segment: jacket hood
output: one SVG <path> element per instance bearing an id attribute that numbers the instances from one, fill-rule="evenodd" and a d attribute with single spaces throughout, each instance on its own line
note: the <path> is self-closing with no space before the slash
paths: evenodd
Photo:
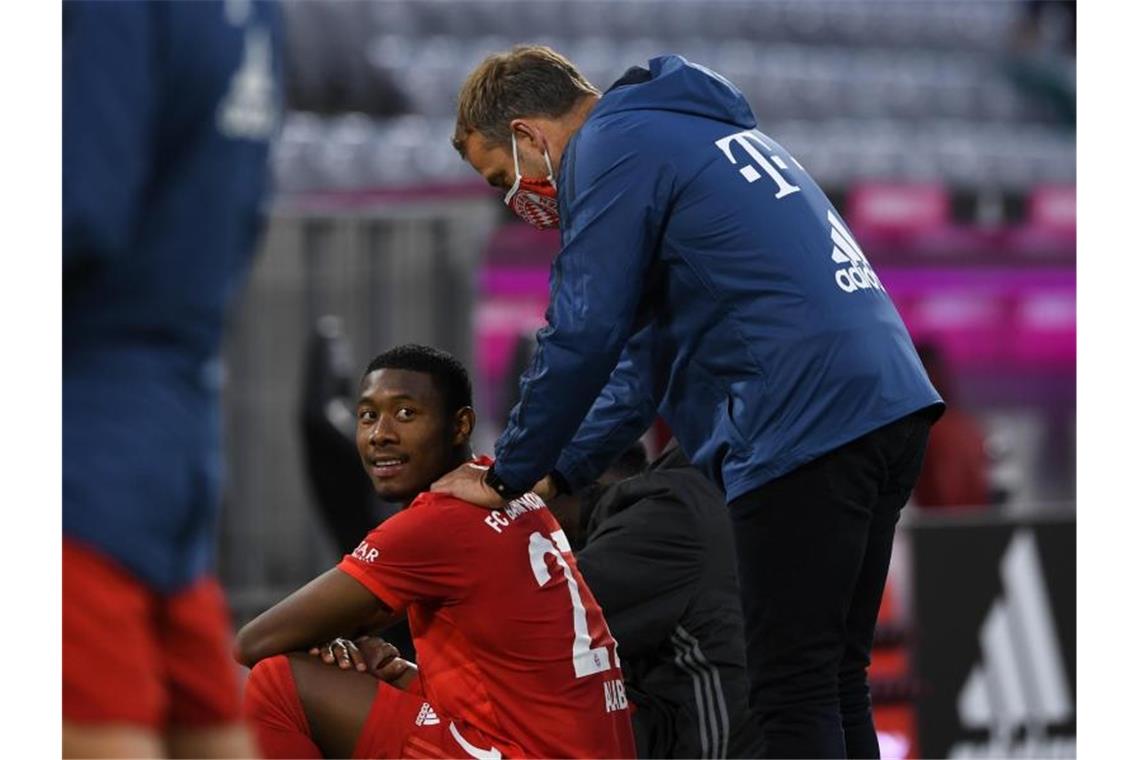
<path id="1" fill-rule="evenodd" d="M 643 473 L 614 483 L 607 487 L 592 488 L 583 494 L 583 502 L 580 508 L 581 522 L 590 532 L 606 518 L 624 510 L 645 499 L 678 499 L 678 489 L 702 489 L 713 487 L 691 463 L 679 447 L 674 446 L 659 456 Z M 695 486 L 691 485 L 691 478 L 700 482 Z"/>
<path id="2" fill-rule="evenodd" d="M 716 120 L 748 129 L 756 127 L 756 120 L 749 105 L 741 92 L 728 80 L 698 64 L 691 63 L 679 55 L 667 55 L 650 59 L 648 68 L 632 67 L 603 94 L 590 118 L 630 111 L 649 110 L 678 112 Z"/>

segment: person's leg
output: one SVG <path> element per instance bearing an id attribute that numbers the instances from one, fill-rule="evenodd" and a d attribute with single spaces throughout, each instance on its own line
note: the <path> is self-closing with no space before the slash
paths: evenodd
<path id="1" fill-rule="evenodd" d="M 300 699 L 315 742 L 328 757 L 352 757 L 368 719 L 381 682 L 371 675 L 353 670 L 344 670 L 324 663 L 312 654 L 289 654 L 289 662 Z"/>
<path id="2" fill-rule="evenodd" d="M 65 721 L 62 730 L 62 757 L 67 758 L 150 758 L 163 757 L 165 753 L 162 737 L 154 730 L 128 724 L 114 724 L 92 725 Z"/>
<path id="3" fill-rule="evenodd" d="M 930 425 L 922 418 L 908 418 L 905 422 L 886 429 L 874 441 L 888 467 L 886 480 L 874 510 L 863 563 L 855 588 L 847 618 L 847 643 L 839 671 L 839 696 L 848 758 L 879 758 L 879 747 L 872 714 L 867 676 L 875 627 L 889 568 L 896 524 L 915 484 L 921 467 Z"/>
<path id="4" fill-rule="evenodd" d="M 378 688 L 378 681 L 371 675 L 327 665 L 314 656 L 301 653 L 271 657 L 256 664 L 246 683 L 242 710 L 253 727 L 262 753 L 269 758 L 351 757 L 366 721 Z"/>
<path id="5" fill-rule="evenodd" d="M 259 756 L 254 739 L 247 727 L 242 724 L 229 724 L 205 729 L 173 728 L 167 731 L 165 736 L 167 751 L 171 758 L 251 758 Z"/>
<path id="6" fill-rule="evenodd" d="M 284 654 L 259 661 L 251 671 L 246 683 L 243 696 L 243 716 L 252 728 L 262 756 L 268 758 L 319 758 L 323 756 L 320 749 L 314 741 L 304 709 L 301 704 L 288 658 Z"/>
<path id="7" fill-rule="evenodd" d="M 248 729 L 242 721 L 238 669 L 231 656 L 232 630 L 224 595 L 216 580 L 207 576 L 183 591 L 165 597 L 157 624 L 162 643 L 166 688 L 169 700 L 165 733 L 170 756 L 211 758 L 248 757 L 255 749 Z"/>
<path id="8" fill-rule="evenodd" d="M 266 757 L 443 758 L 469 756 L 454 736 L 455 722 L 433 710 L 420 694 L 399 689 L 368 674 L 327 665 L 313 655 L 297 653 L 265 659 L 255 666 L 246 685 L 244 711 L 255 727 L 262 750 Z M 485 748 L 493 746 L 478 731 L 459 722 L 467 740 Z"/>
<path id="9" fill-rule="evenodd" d="M 846 641 L 845 622 L 865 548 L 873 507 L 878 497 L 877 463 L 865 455 L 857 444 L 851 444 L 817 459 L 733 501 L 729 506 L 733 519 L 746 632 L 752 706 L 758 716 L 764 757 L 844 757 L 845 742 L 839 706 L 838 671 Z"/>
<path id="10" fill-rule="evenodd" d="M 157 644 L 150 626 L 155 604 L 152 592 L 123 568 L 96 549 L 64 537 L 62 551 L 63 592 L 62 605 L 62 731 L 63 757 L 155 757 L 165 754 L 159 726 L 165 706 Z"/>

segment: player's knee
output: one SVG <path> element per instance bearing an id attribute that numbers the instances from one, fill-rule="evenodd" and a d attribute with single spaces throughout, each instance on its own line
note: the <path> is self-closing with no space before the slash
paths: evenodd
<path id="1" fill-rule="evenodd" d="M 243 713 L 246 718 L 255 722 L 277 724 L 307 732 L 307 723 L 298 695 L 288 658 L 282 654 L 259 661 L 252 669 L 245 686 L 243 697 Z"/>
<path id="2" fill-rule="evenodd" d="M 247 682 L 247 690 L 252 687 L 256 689 L 269 688 L 282 688 L 292 681 L 288 657 L 284 655 L 276 655 L 259 661 L 251 669 Z"/>

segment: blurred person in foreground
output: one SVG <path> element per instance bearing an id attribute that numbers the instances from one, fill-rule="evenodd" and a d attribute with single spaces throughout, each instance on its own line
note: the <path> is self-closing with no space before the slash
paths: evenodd
<path id="1" fill-rule="evenodd" d="M 981 423 L 955 403 L 956 396 L 952 372 L 941 349 L 932 342 L 918 345 L 918 353 L 932 382 L 950 405 L 940 421 L 931 431 L 921 472 L 913 493 L 915 505 L 926 508 L 979 507 L 989 505 L 992 500 L 990 481 L 990 459 L 986 449 L 985 433 Z"/>
<path id="2" fill-rule="evenodd" d="M 562 247 L 553 265 L 547 321 L 491 469 L 460 467 L 432 487 L 492 509 L 532 487 L 547 495 L 588 484 L 661 413 L 692 463 L 726 494 L 734 527 L 748 647 L 752 705 L 762 722 L 762 752 L 775 757 L 879 756 L 866 675 L 874 626 L 889 563 L 895 525 L 917 477 L 930 425 L 943 408 L 894 306 L 843 220 L 807 172 L 776 141 L 759 131 L 751 108 L 737 88 L 718 74 L 670 54 L 631 69 L 602 95 L 565 58 L 542 46 L 520 46 L 480 62 L 461 87 L 453 146 L 523 219 L 540 228 L 560 228 Z"/>
<path id="3" fill-rule="evenodd" d="M 262 750 L 270 757 L 634 757 L 634 742 L 616 646 L 596 601 L 579 572 L 563 531 L 542 500 L 530 493 L 493 513 L 445 494 L 427 492 L 431 482 L 472 457 L 470 439 L 475 423 L 468 372 L 453 356 L 429 347 L 405 344 L 375 357 L 362 376 L 356 408 L 356 444 L 361 462 L 381 498 L 403 502 L 405 509 L 373 530 L 337 565 L 254 619 L 238 633 L 238 660 L 253 668 L 246 686 L 244 710 L 256 727 Z M 418 673 L 401 662 L 401 673 L 385 673 L 380 666 L 332 669 L 305 651 L 339 636 L 347 640 L 382 630 L 406 614 L 418 656 Z M 336 655 L 352 656 L 342 645 Z"/>
<path id="4" fill-rule="evenodd" d="M 621 651 L 627 695 L 634 704 L 633 725 L 639 757 L 754 757 L 756 733 L 748 706 L 748 686 L 743 625 L 730 520 L 723 504 L 723 496 L 674 446 L 650 465 L 640 440 L 620 456 L 596 483 L 552 500 L 550 507 L 570 538 L 581 571 L 597 599 Z"/>
<path id="5" fill-rule="evenodd" d="M 227 310 L 246 277 L 258 237 L 266 191 L 268 148 L 280 115 L 278 10 L 273 4 L 234 2 L 67 2 L 63 8 L 63 561 L 63 752 L 65 756 L 249 756 L 254 748 L 241 722 L 237 671 L 229 657 L 233 637 L 223 594 L 212 573 L 221 470 L 219 415 L 219 344 Z"/>

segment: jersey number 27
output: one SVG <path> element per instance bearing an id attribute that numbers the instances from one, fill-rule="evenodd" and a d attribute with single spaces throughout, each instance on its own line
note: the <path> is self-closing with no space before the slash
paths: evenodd
<path id="1" fill-rule="evenodd" d="M 578 583 L 564 554 L 570 554 L 570 546 L 563 531 L 559 530 L 548 537 L 536 531 L 529 536 L 529 553 L 531 568 L 539 585 L 544 586 L 552 579 L 545 557 L 550 554 L 562 569 L 566 579 L 572 605 L 574 636 L 572 647 L 572 659 L 576 677 L 581 678 L 605 671 L 611 668 L 609 653 L 605 646 L 592 648 L 585 610 Z"/>

